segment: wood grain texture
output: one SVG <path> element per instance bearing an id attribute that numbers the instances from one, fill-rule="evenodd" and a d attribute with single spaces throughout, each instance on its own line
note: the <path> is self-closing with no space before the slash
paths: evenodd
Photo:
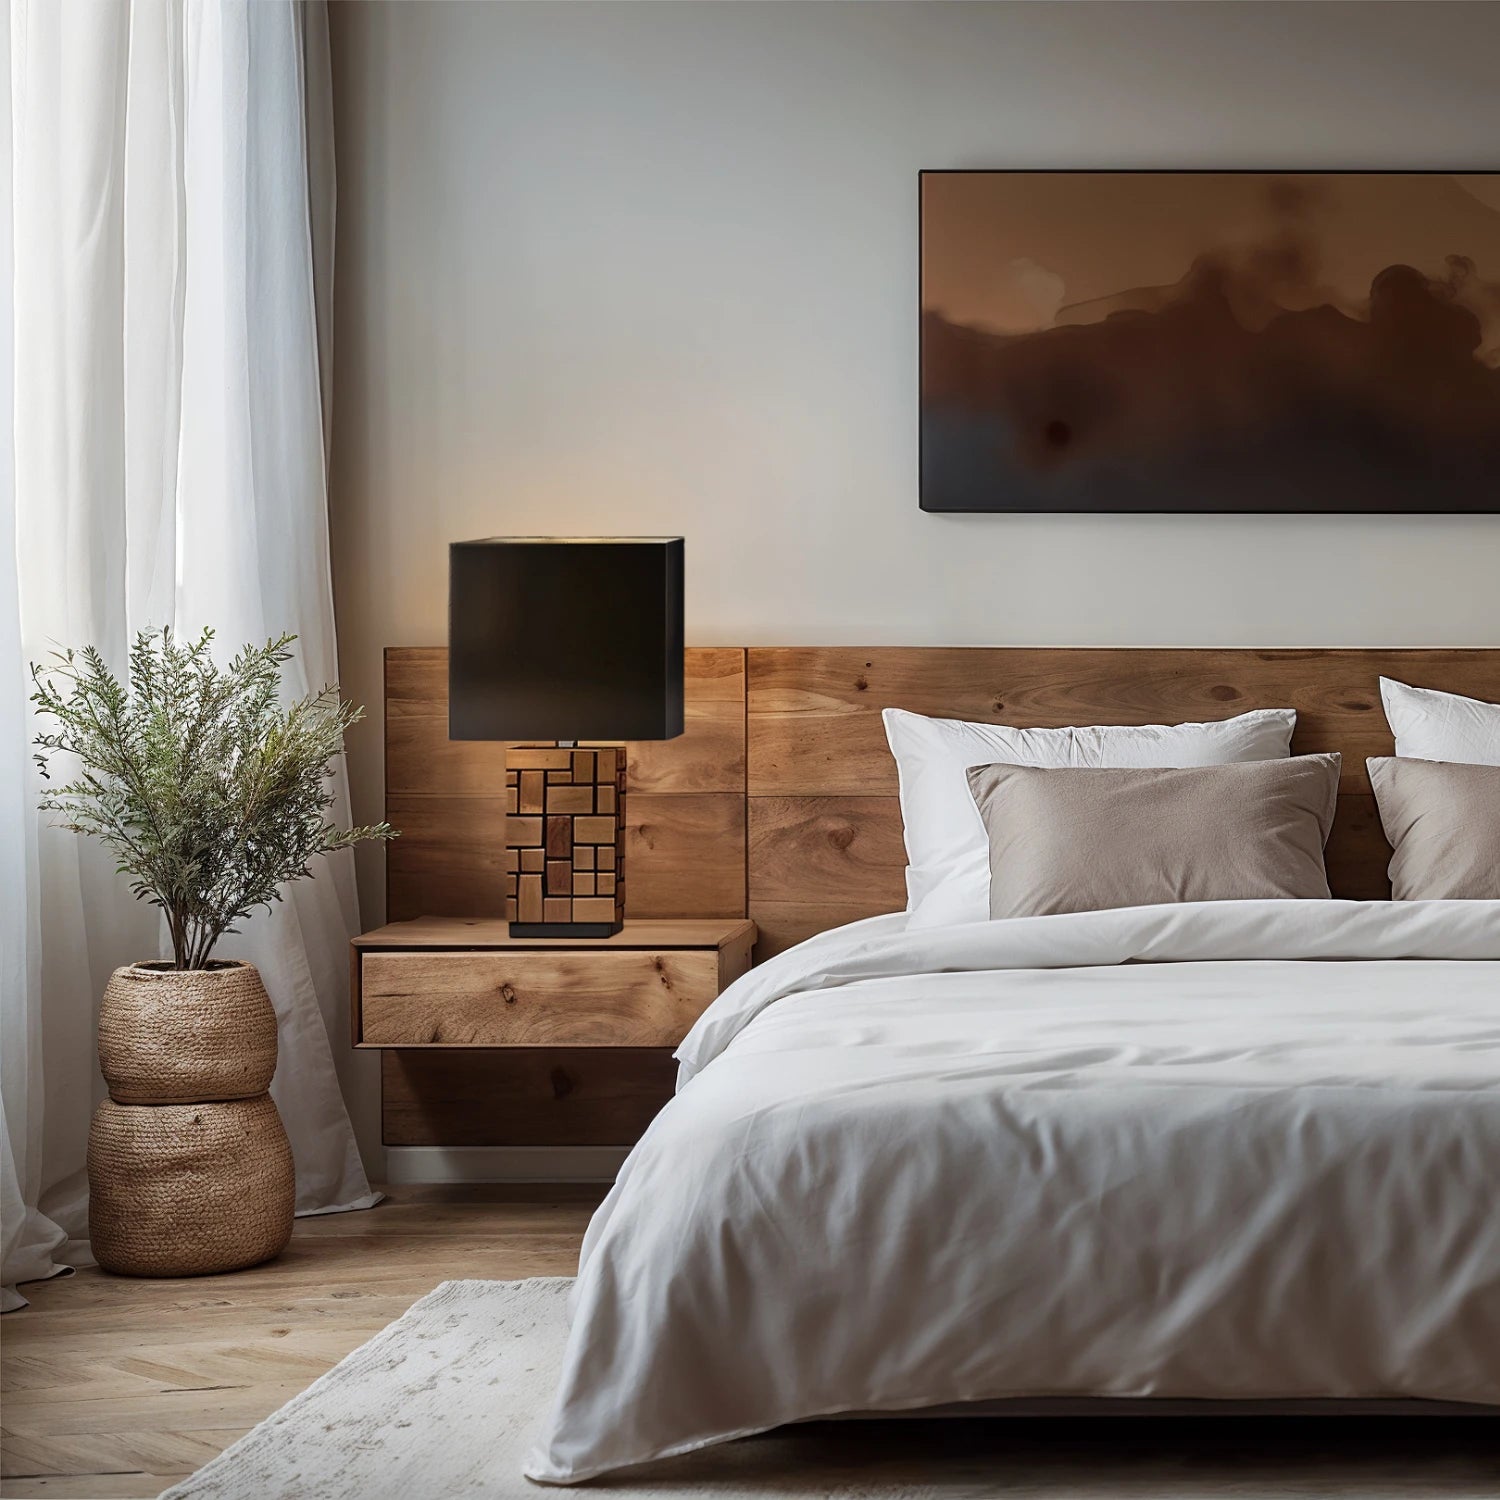
<path id="1" fill-rule="evenodd" d="M 690 794 L 631 794 L 626 801 L 625 849 L 627 876 L 626 919 L 743 914 L 746 910 L 746 812 L 743 791 L 732 793 Z"/>
<path id="2" fill-rule="evenodd" d="M 904 906 L 904 864 L 896 776 L 879 715 L 889 705 L 937 716 L 1033 727 L 1181 722 L 1224 718 L 1256 708 L 1293 706 L 1299 713 L 1293 753 L 1339 751 L 1344 757 L 1339 808 L 1326 856 L 1333 894 L 1352 899 L 1385 899 L 1389 856 L 1363 763 L 1368 756 L 1392 754 L 1393 744 L 1379 701 L 1379 676 L 1486 699 L 1500 698 L 1500 651 L 1281 651 L 1043 648 L 752 648 L 748 652 L 748 849 L 750 910 L 761 932 L 756 954 L 761 959 L 830 926 Z"/>
<path id="3" fill-rule="evenodd" d="M 602 1187 L 397 1189 L 374 1210 L 297 1220 L 289 1248 L 273 1262 L 228 1276 L 155 1280 L 113 1277 L 95 1268 L 24 1288 L 32 1306 L 5 1315 L 0 1365 L 4 1391 L 3 1494 L 9 1497 L 154 1497 L 216 1455 L 447 1278 L 507 1279 L 575 1272 L 579 1241 L 603 1188 Z"/>
<path id="4" fill-rule="evenodd" d="M 386 848 L 388 920 L 429 914 L 480 915 L 503 913 L 506 892 L 505 745 L 498 742 L 452 742 L 447 739 L 447 652 L 439 648 L 390 648 L 386 653 L 386 817 L 402 834 Z M 692 648 L 685 657 L 685 735 L 671 741 L 630 743 L 628 753 L 626 916 L 744 914 L 746 908 L 744 820 L 744 651 L 739 648 Z"/>
<path id="5" fill-rule="evenodd" d="M 895 795 L 896 775 L 879 716 L 884 707 L 899 707 L 929 715 L 1038 728 L 1085 724 L 1148 724 L 1220 719 L 1261 707 L 1293 707 L 1299 714 L 1293 753 L 1338 750 L 1345 754 L 1344 790 L 1368 791 L 1364 757 L 1393 753 L 1378 694 L 1379 675 L 1480 698 L 1500 698 L 1500 651 L 1460 650 L 1387 651 L 1367 650 L 1285 651 L 1069 648 L 801 648 L 750 648 L 747 714 L 749 795 Z"/>
<path id="6" fill-rule="evenodd" d="M 388 648 L 385 654 L 386 708 L 386 786 L 388 794 L 451 794 L 498 795 L 503 791 L 506 744 L 498 741 L 450 741 L 447 726 L 447 648 Z M 744 772 L 744 651 L 736 648 L 689 648 L 685 654 L 685 734 L 668 741 L 631 741 L 628 747 L 628 791 L 668 793 L 740 791 Z"/>
<path id="7" fill-rule="evenodd" d="M 783 901 L 763 900 L 757 902 L 759 936 L 755 948 L 755 960 L 761 962 L 821 932 L 885 912 L 901 910 L 905 902 L 904 893 L 894 904 L 852 900 L 847 902 L 797 899 Z"/>
<path id="8" fill-rule="evenodd" d="M 758 872 L 757 899 L 776 901 L 803 899 L 817 891 L 831 904 L 854 902 L 861 905 L 892 901 L 904 905 L 904 873 L 906 862 L 899 805 L 895 798 L 805 797 L 759 797 L 750 801 L 750 843 L 752 866 Z M 875 910 L 894 908 L 877 904 Z"/>
<path id="9" fill-rule="evenodd" d="M 505 920 L 497 917 L 465 918 L 431 916 L 394 922 L 355 937 L 352 947 L 357 951 L 421 947 L 430 950 L 492 948 L 578 950 L 580 944 L 551 937 L 513 937 Z M 587 951 L 628 949 L 735 948 L 748 936 L 753 940 L 754 925 L 743 919 L 666 918 L 630 920 L 619 933 L 605 938 L 587 940 Z"/>
<path id="10" fill-rule="evenodd" d="M 690 648 L 685 655 L 685 734 L 672 741 L 634 741 L 629 748 L 627 791 L 646 793 L 730 793 L 743 796 L 745 769 L 745 654 L 743 648 Z"/>
<path id="11" fill-rule="evenodd" d="M 1372 793 L 1342 793 L 1338 799 L 1334 825 L 1325 850 L 1325 864 L 1331 892 L 1335 897 L 1353 900 L 1383 900 L 1391 898 L 1391 886 L 1387 871 L 1392 852 L 1386 840 Z"/>
<path id="12" fill-rule="evenodd" d="M 753 898 L 758 915 L 756 957 L 762 960 L 820 931 L 869 916 L 903 909 L 905 902 L 905 854 L 899 803 L 895 797 L 756 797 L 749 800 L 749 843 Z"/>
<path id="13" fill-rule="evenodd" d="M 674 741 L 629 743 L 626 805 L 626 919 L 746 914 L 744 650 L 735 648 L 690 648 L 685 655 L 685 733 Z M 386 651 L 386 816 L 402 835 L 386 847 L 386 916 L 392 921 L 429 915 L 483 918 L 503 914 L 506 891 L 504 744 L 447 740 L 447 651 L 441 648 L 392 648 Z M 647 1066 L 625 1049 L 537 1049 L 520 1062 L 502 1052 L 454 1053 L 443 1070 L 386 1059 L 383 1075 L 385 1134 L 389 1144 L 630 1144 L 671 1092 L 675 1069 L 665 1051 Z"/>
<path id="14" fill-rule="evenodd" d="M 633 1145 L 673 1093 L 677 1069 L 668 1049 L 584 1048 L 564 1049 L 530 1048 L 502 1051 L 437 1048 L 388 1050 L 382 1053 L 382 1134 L 388 1146 L 438 1146 Z"/>
<path id="15" fill-rule="evenodd" d="M 626 798 L 627 920 L 661 916 L 741 914 L 746 910 L 744 797 L 739 793 L 681 794 L 634 793 Z M 389 796 L 386 817 L 402 834 L 387 847 L 387 911 L 391 921 L 423 915 L 492 916 L 505 911 L 506 816 L 503 796 Z"/>
<path id="16" fill-rule="evenodd" d="M 395 983 L 398 1007 L 384 1018 L 418 1042 L 421 1025 L 428 1041 L 385 1051 L 382 1072 L 383 1136 L 387 1145 L 629 1145 L 672 1093 L 676 1070 L 668 1052 L 708 999 L 749 968 L 756 928 L 744 919 L 632 920 L 619 935 L 584 943 L 512 937 L 504 920 L 427 917 L 387 925 L 355 938 L 350 1011 L 356 1046 L 360 1044 L 369 989 L 364 965 L 425 957 L 460 961 L 453 974 Z M 512 984 L 517 1004 L 552 1015 L 528 1035 L 494 1029 L 495 996 L 505 1008 L 504 984 Z M 701 967 L 691 1017 L 653 1000 L 655 990 L 668 988 L 680 965 Z M 631 980 L 648 970 L 646 1013 L 664 1023 L 654 1034 L 642 1031 Z M 494 968 L 507 959 L 523 961 L 531 988 L 524 990 Z M 376 1031 L 363 1037 L 366 1044 L 385 1045 L 405 1039 Z M 590 970 L 581 983 L 572 971 L 578 962 Z M 442 1063 L 423 1063 L 424 1055 L 445 1057 Z M 462 1036 L 466 1017 L 474 1027 Z"/>
<path id="17" fill-rule="evenodd" d="M 433 1046 L 500 1047 L 520 1046 L 675 1047 L 719 990 L 717 950 L 567 952 L 514 950 L 493 952 L 369 952 L 363 959 L 361 1045 L 382 1047 Z"/>

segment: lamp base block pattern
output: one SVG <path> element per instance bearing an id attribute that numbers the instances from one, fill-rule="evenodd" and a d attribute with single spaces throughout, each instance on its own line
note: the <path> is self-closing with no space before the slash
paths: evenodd
<path id="1" fill-rule="evenodd" d="M 624 746 L 556 747 L 517 746 L 506 749 L 506 913 L 513 937 L 602 938 L 621 931 L 624 917 L 624 814 L 626 758 Z"/>

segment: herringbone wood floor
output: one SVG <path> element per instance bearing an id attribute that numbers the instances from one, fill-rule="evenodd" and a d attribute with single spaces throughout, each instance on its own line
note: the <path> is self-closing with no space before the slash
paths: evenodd
<path id="1" fill-rule="evenodd" d="M 372 1211 L 298 1220 L 290 1247 L 276 1262 L 228 1276 L 156 1281 L 116 1278 L 94 1269 L 23 1288 L 31 1305 L 0 1320 L 1 1494 L 7 1497 L 152 1497 L 215 1455 L 446 1278 L 506 1279 L 574 1273 L 580 1237 L 602 1189 L 402 1188 Z"/>
<path id="2" fill-rule="evenodd" d="M 0 1373 L 3 1377 L 3 1497 L 151 1497 L 213 1456 L 445 1279 L 572 1274 L 582 1233 L 599 1194 L 596 1189 L 406 1188 L 372 1211 L 299 1221 L 289 1251 L 271 1264 L 231 1276 L 170 1281 L 118 1279 L 93 1270 L 24 1288 L 33 1305 L 0 1320 Z M 1027 1423 L 920 1423 L 826 1424 L 807 1440 L 844 1446 L 854 1474 L 892 1463 L 901 1474 L 920 1473 L 935 1444 L 976 1455 L 997 1475 L 993 1493 L 1004 1500 L 1076 1500 L 1079 1494 L 1203 1500 L 1290 1500 L 1334 1496 L 1357 1500 L 1496 1500 L 1500 1495 L 1500 1438 L 1492 1421 L 1471 1419 L 1105 1419 Z"/>

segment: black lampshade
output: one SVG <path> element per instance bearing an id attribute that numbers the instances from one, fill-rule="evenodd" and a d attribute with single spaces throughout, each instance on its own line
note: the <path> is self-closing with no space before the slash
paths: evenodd
<path id="1" fill-rule="evenodd" d="M 658 740 L 683 733 L 683 598 L 684 546 L 682 538 L 496 538 L 450 544 L 449 733 L 453 740 Z"/>

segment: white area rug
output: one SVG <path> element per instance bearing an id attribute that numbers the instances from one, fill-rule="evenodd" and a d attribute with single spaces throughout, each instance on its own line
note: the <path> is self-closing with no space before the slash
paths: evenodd
<path id="1" fill-rule="evenodd" d="M 1063 1419 L 812 1423 L 607 1476 L 578 1490 L 616 1492 L 643 1500 L 760 1500 L 765 1497 L 835 1500 L 1208 1500 L 1346 1496 L 1369 1500 L 1411 1500 L 1415 1496 L 1489 1500 L 1500 1493 L 1500 1469 L 1476 1419 L 1304 1419 L 1290 1426 L 1261 1419 L 1126 1419 L 1080 1423 Z M 519 1473 L 524 1454 L 551 1401 L 567 1330 L 567 1278 L 513 1282 L 447 1281 L 162 1500 L 555 1500 L 569 1491 L 529 1483 Z"/>

